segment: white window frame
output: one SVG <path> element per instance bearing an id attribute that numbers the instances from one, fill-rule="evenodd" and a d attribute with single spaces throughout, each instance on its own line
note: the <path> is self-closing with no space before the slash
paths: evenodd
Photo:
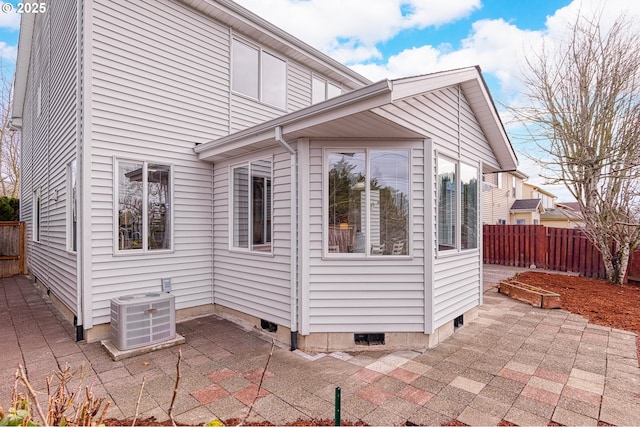
<path id="1" fill-rule="evenodd" d="M 170 253 L 174 251 L 175 243 L 175 228 L 174 201 L 175 197 L 174 170 L 174 164 L 161 160 L 143 160 L 128 158 L 113 157 L 113 164 L 114 170 L 113 189 L 114 199 L 113 208 L 114 232 L 113 247 L 114 255 L 134 255 L 141 254 L 150 255 Z M 120 233 L 119 226 L 119 162 L 132 163 L 142 163 L 142 201 L 142 247 L 139 249 L 119 249 L 119 242 Z M 148 213 L 148 185 L 146 185 L 148 178 L 148 164 L 155 164 L 169 167 L 170 172 L 169 175 L 170 206 L 168 211 L 170 216 L 170 247 L 166 249 L 148 249 L 149 226 Z"/>
<path id="2" fill-rule="evenodd" d="M 436 191 L 435 206 L 436 217 L 435 228 L 436 233 L 435 246 L 437 257 L 444 257 L 461 253 L 466 253 L 475 251 L 479 251 L 482 243 L 480 238 L 481 232 L 481 192 L 479 187 L 481 184 L 480 178 L 481 164 L 458 159 L 444 152 L 436 152 L 435 191 Z M 439 250 L 439 208 L 438 203 L 440 198 L 438 176 L 439 176 L 438 165 L 438 160 L 441 158 L 456 164 L 456 182 L 454 186 L 456 192 L 455 196 L 456 216 L 455 220 L 456 230 L 455 243 L 454 248 L 445 250 Z M 462 214 L 461 169 L 462 164 L 476 168 L 477 174 L 477 188 L 476 192 L 477 198 L 477 218 L 476 222 L 477 240 L 475 248 L 462 248 Z"/>
<path id="3" fill-rule="evenodd" d="M 341 147 L 337 146 L 325 147 L 323 151 L 323 234 L 323 257 L 338 260 L 362 259 L 391 260 L 413 258 L 413 223 L 412 218 L 413 206 L 412 193 L 413 181 L 412 177 L 413 163 L 413 149 L 409 146 L 403 146 L 378 145 L 365 147 L 351 146 Z M 370 172 L 371 158 L 371 151 L 386 151 L 406 151 L 408 156 L 408 210 L 406 255 L 389 255 L 371 254 L 371 208 L 366 209 L 365 216 L 366 227 L 365 238 L 365 251 L 358 253 L 329 252 L 329 224 L 328 211 L 329 201 L 328 197 L 329 189 L 329 167 L 328 154 L 334 152 L 365 153 L 365 203 L 367 207 L 371 206 Z"/>
<path id="4" fill-rule="evenodd" d="M 265 104 L 279 109 L 283 111 L 287 111 L 288 99 L 288 62 L 278 55 L 244 39 L 234 35 L 231 39 L 231 50 L 232 60 L 231 58 L 230 83 L 231 91 L 236 94 L 253 99 Z M 235 69 L 234 65 L 235 43 L 240 43 L 258 52 L 258 63 L 256 72 L 258 79 L 257 98 L 250 94 L 245 93 L 236 89 L 233 83 L 235 79 L 234 75 Z M 266 55 L 282 62 L 284 66 L 284 85 L 283 104 L 281 105 L 266 101 L 263 90 L 264 86 L 263 82 L 265 70 L 263 65 L 265 55 Z"/>
<path id="5" fill-rule="evenodd" d="M 36 117 L 40 116 L 42 112 L 42 83 L 40 80 L 36 89 Z"/>
<path id="6" fill-rule="evenodd" d="M 41 192 L 39 188 L 33 191 L 32 198 L 32 219 L 33 229 L 32 242 L 40 242 L 41 240 L 42 205 L 41 201 Z"/>
<path id="7" fill-rule="evenodd" d="M 260 255 L 273 256 L 274 250 L 274 167 L 274 161 L 273 156 L 262 156 L 249 159 L 229 166 L 228 170 L 229 178 L 229 225 L 228 246 L 230 251 L 235 251 Z M 253 237 L 253 221 L 251 221 L 253 214 L 252 199 L 253 187 L 249 178 L 248 183 L 248 202 L 247 211 L 248 218 L 247 241 L 247 247 L 235 246 L 235 202 L 234 198 L 235 178 L 234 171 L 239 168 L 246 167 L 248 171 L 248 177 L 252 179 L 251 170 L 251 165 L 261 161 L 268 161 L 270 165 L 270 174 L 269 178 L 270 182 L 271 193 L 265 206 L 270 211 L 265 213 L 265 216 L 270 216 L 271 222 L 269 237 L 269 250 L 260 249 L 254 248 Z"/>
<path id="8" fill-rule="evenodd" d="M 311 103 L 314 104 L 333 98 L 339 96 L 344 92 L 341 86 L 323 77 L 313 74 L 312 73 L 311 82 L 311 86 L 312 90 L 311 93 Z M 323 91 L 321 99 L 318 96 L 315 100 L 317 94 L 314 89 L 314 82 L 320 82 L 323 86 Z M 329 91 L 330 85 L 337 89 L 340 93 L 330 96 Z"/>
<path id="9" fill-rule="evenodd" d="M 66 235 L 67 241 L 67 250 L 73 253 L 77 252 L 78 234 L 77 224 L 78 214 L 77 198 L 78 194 L 77 179 L 77 160 L 75 158 L 67 164 L 67 231 Z M 74 220 L 74 214 L 75 216 L 75 223 Z"/>

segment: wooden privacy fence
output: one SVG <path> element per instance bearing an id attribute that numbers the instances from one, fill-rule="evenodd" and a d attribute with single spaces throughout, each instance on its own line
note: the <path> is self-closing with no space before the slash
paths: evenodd
<path id="1" fill-rule="evenodd" d="M 25 273 L 25 222 L 8 222 L 0 221 L 0 277 L 7 277 Z"/>
<path id="2" fill-rule="evenodd" d="M 606 277 L 604 265 L 601 254 L 580 229 L 551 228 L 540 225 L 483 225 L 483 263 L 523 267 L 534 265 L 538 268 L 560 271 L 576 272 L 585 277 L 602 278 Z M 630 259 L 627 276 L 634 278 L 640 276 L 640 251 L 636 251 Z"/>

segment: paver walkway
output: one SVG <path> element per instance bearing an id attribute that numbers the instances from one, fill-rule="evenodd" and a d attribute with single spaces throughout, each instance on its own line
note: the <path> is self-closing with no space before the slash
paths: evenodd
<path id="1" fill-rule="evenodd" d="M 590 324 L 582 317 L 559 310 L 541 310 L 510 299 L 491 290 L 484 294 L 484 302 L 477 320 L 463 327 L 436 348 L 425 352 L 384 352 L 365 351 L 352 354 L 338 353 L 311 356 L 281 348 L 275 349 L 264 377 L 263 387 L 248 421 L 267 420 L 276 424 L 311 418 L 333 418 L 335 387 L 342 387 L 342 420 L 361 420 L 372 425 L 428 424 L 438 425 L 454 419 L 472 425 L 495 425 L 503 419 L 520 425 L 547 425 L 550 420 L 567 425 L 596 425 L 598 421 L 618 425 L 640 425 L 640 378 L 634 334 Z M 16 277 L 0 281 L 0 405 L 8 406 L 16 364 L 26 364 L 32 383 L 44 392 L 44 377 L 68 363 L 74 368 L 84 364 L 95 395 L 108 397 L 114 403 L 109 415 L 120 419 L 133 416 L 141 382 L 146 381 L 139 408 L 141 418 L 152 416 L 164 421 L 173 391 L 178 348 L 167 349 L 117 362 L 112 361 L 98 343 L 75 343 L 73 327 L 59 316 L 48 300 L 40 295 L 25 277 Z M 216 417 L 222 419 L 243 418 L 254 399 L 271 346 L 257 331 L 245 330 L 225 320 L 212 316 L 180 323 L 177 330 L 187 339 L 182 347 L 181 380 L 175 410 L 177 421 L 192 424 L 202 424 Z"/>

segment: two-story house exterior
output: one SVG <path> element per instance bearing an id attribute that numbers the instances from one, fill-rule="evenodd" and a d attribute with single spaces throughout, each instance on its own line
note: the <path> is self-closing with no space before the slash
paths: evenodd
<path id="1" fill-rule="evenodd" d="M 77 1 L 48 3 L 47 14 L 23 15 L 16 72 L 13 125 L 22 131 L 21 215 L 28 227 L 28 271 L 74 319 L 79 339 L 96 340 L 108 336 L 112 297 L 160 290 L 161 279 L 170 279 L 178 319 L 215 312 L 261 324 L 277 325 L 276 338 L 307 349 L 354 349 L 358 334 L 385 333 L 387 347 L 420 348 L 431 346 L 453 331 L 454 321 L 471 320 L 482 301 L 479 198 L 481 174 L 515 169 L 517 161 L 478 67 L 373 83 L 229 0 L 162 0 L 136 3 L 120 0 Z"/>

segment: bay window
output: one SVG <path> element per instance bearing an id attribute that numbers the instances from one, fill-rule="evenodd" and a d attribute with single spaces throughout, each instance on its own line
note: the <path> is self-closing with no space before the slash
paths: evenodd
<path id="1" fill-rule="evenodd" d="M 147 251 L 168 250 L 172 249 L 172 173 L 171 166 L 146 162 L 124 161 L 117 161 L 117 195 L 118 251 Z"/>
<path id="2" fill-rule="evenodd" d="M 232 182 L 232 248 L 245 249 L 260 252 L 271 252 L 272 232 L 272 163 L 270 159 L 262 159 L 234 166 L 231 170 Z"/>
<path id="3" fill-rule="evenodd" d="M 327 151 L 326 158 L 328 169 L 326 177 L 327 199 L 326 210 L 327 226 L 326 233 L 328 254 L 357 254 L 364 256 L 408 255 L 409 225 L 409 150 L 382 150 L 365 149 L 346 151 Z"/>
<path id="4" fill-rule="evenodd" d="M 478 168 L 467 164 L 443 157 L 438 156 L 437 161 L 437 232 L 438 252 L 472 249 L 477 249 L 479 240 L 478 225 L 479 202 L 478 193 Z"/>

